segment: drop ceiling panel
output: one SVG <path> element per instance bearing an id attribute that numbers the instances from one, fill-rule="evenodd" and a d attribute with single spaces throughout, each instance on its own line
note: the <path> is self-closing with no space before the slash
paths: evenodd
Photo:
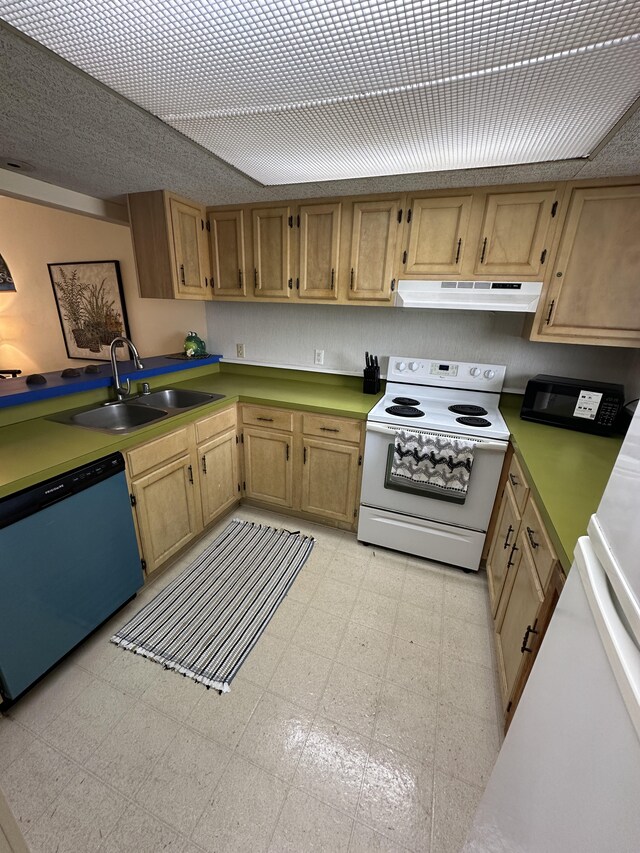
<path id="1" fill-rule="evenodd" d="M 3 19 L 265 185 L 513 164 L 586 156 L 640 94 L 640 4 L 635 0 L 560 0 L 446 2 L 292 2 L 256 0 L 211 3 L 204 0 L 59 0 L 0 2 Z"/>

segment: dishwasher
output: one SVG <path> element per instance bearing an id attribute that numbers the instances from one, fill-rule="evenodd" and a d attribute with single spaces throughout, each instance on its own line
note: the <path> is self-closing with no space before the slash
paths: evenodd
<path id="1" fill-rule="evenodd" d="M 0 709 L 12 702 L 136 593 L 144 583 L 131 509 L 122 453 L 113 453 L 0 500 Z"/>

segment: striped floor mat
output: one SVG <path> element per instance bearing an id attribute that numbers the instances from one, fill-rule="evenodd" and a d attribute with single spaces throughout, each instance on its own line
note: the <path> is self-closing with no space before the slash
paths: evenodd
<path id="1" fill-rule="evenodd" d="M 228 693 L 230 683 L 278 607 L 310 553 L 314 542 L 313 538 L 234 518 L 221 534 L 176 578 L 110 639 L 113 643 L 158 662 L 209 687 Z"/>

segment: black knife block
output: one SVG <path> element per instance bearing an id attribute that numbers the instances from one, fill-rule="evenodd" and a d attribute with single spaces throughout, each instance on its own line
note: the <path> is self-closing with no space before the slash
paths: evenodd
<path id="1" fill-rule="evenodd" d="M 363 372 L 363 393 L 368 394 L 377 394 L 380 390 L 380 371 L 379 366 L 373 366 L 371 367 L 366 367 Z"/>

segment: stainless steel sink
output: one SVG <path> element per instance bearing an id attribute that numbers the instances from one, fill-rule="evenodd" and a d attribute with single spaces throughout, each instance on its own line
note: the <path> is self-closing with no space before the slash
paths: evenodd
<path id="1" fill-rule="evenodd" d="M 102 430 L 114 433 L 125 433 L 150 424 L 169 415 L 165 410 L 148 406 L 142 406 L 127 402 L 114 402 L 94 408 L 70 414 L 68 422 L 91 429 Z"/>
<path id="2" fill-rule="evenodd" d="M 186 389 L 169 388 L 141 395 L 135 398 L 135 405 L 154 406 L 167 410 L 184 410 L 196 407 L 223 398 L 225 395 L 215 394 Z"/>
<path id="3" fill-rule="evenodd" d="M 91 407 L 86 407 L 49 416 L 49 420 L 114 434 L 124 434 L 136 430 L 160 420 L 223 398 L 225 395 L 208 393 L 186 389 L 168 388 L 117 402 L 111 402 Z"/>

